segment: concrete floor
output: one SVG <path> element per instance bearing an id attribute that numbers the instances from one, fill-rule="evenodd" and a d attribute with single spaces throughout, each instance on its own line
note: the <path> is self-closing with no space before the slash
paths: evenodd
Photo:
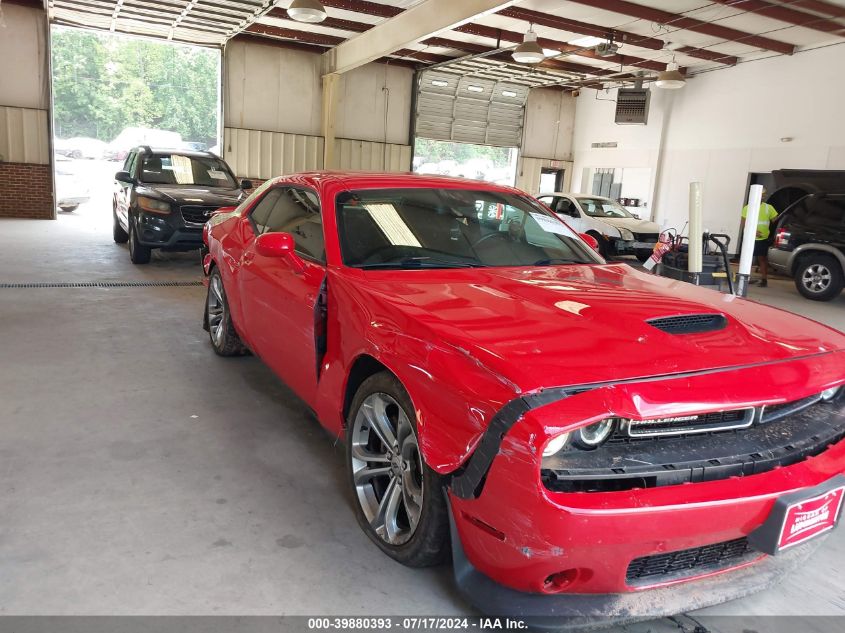
<path id="1" fill-rule="evenodd" d="M 0 289 L 0 614 L 394 614 L 434 615 L 471 613 L 454 594 L 450 569 L 410 570 L 381 555 L 356 526 L 343 472 L 343 450 L 313 420 L 303 406 L 256 358 L 223 359 L 213 355 L 200 325 L 204 288 L 132 288 Z M 54 222 L 0 220 L 0 282 L 123 280 L 200 280 L 197 255 L 157 255 L 148 267 L 131 266 L 126 248 L 111 243 L 109 207 L 93 203 Z M 808 567 L 774 590 L 706 611 L 710 614 L 845 614 L 845 528 L 830 537 Z M 754 289 L 751 296 L 845 329 L 845 297 L 826 305 L 803 300 L 787 281 L 776 281 L 767 290 Z"/>

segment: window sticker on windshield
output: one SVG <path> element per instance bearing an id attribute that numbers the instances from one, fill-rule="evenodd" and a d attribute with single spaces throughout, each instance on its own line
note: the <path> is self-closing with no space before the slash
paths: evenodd
<path id="1" fill-rule="evenodd" d="M 223 171 L 217 170 L 208 170 L 208 174 L 212 179 L 221 180 L 226 180 L 226 175 Z"/>
<path id="2" fill-rule="evenodd" d="M 540 213 L 531 212 L 530 214 L 532 217 L 544 231 L 566 236 L 570 237 L 574 237 L 574 233 L 562 222 L 553 218 Z"/>

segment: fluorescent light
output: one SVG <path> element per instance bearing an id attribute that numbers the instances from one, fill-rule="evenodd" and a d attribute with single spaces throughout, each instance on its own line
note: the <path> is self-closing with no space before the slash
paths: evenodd
<path id="1" fill-rule="evenodd" d="M 444 87 L 448 86 L 448 82 L 447 81 L 439 80 L 433 80 L 432 79 L 431 84 L 437 87 Z"/>
<path id="2" fill-rule="evenodd" d="M 592 47 L 597 45 L 606 41 L 605 39 L 593 36 L 584 37 L 569 41 L 568 43 L 575 46 L 582 47 Z"/>
<path id="3" fill-rule="evenodd" d="M 655 86 L 659 88 L 673 90 L 683 88 L 686 82 L 685 77 L 679 72 L 677 63 L 673 62 L 668 64 L 666 70 L 658 73 L 657 79 L 655 82 Z"/>
<path id="4" fill-rule="evenodd" d="M 319 23 L 326 19 L 327 15 L 326 10 L 319 0 L 293 0 L 287 10 L 288 15 L 292 20 L 305 23 Z"/>
<path id="5" fill-rule="evenodd" d="M 502 90 L 502 95 L 506 97 L 513 98 L 517 97 L 517 93 L 513 91 L 507 90 Z"/>
<path id="6" fill-rule="evenodd" d="M 480 86 L 476 85 L 468 85 L 467 88 L 468 91 L 476 93 L 480 93 L 484 92 L 484 88 Z"/>
<path id="7" fill-rule="evenodd" d="M 555 57 L 561 54 L 559 50 L 548 49 L 544 48 L 543 50 L 543 54 L 547 57 Z"/>
<path id="8" fill-rule="evenodd" d="M 525 33 L 523 42 L 513 50 L 512 57 L 516 62 L 530 64 L 536 64 L 544 61 L 546 57 L 542 48 L 537 43 L 537 34 L 530 30 Z"/>

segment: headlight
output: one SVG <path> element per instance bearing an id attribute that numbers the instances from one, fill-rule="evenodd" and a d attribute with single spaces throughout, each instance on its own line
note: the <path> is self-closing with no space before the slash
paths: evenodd
<path id="1" fill-rule="evenodd" d="M 171 206 L 167 202 L 144 196 L 138 196 L 137 201 L 140 208 L 145 211 L 148 212 L 161 215 L 166 215 L 171 213 Z"/>
<path id="2" fill-rule="evenodd" d="M 619 230 L 621 238 L 626 241 L 634 241 L 634 234 L 629 229 L 620 228 Z"/>
<path id="3" fill-rule="evenodd" d="M 820 394 L 820 398 L 821 396 L 822 401 L 828 402 L 833 400 L 837 395 L 841 388 L 842 387 L 835 387 L 824 390 Z"/>
<path id="4" fill-rule="evenodd" d="M 614 429 L 614 419 L 608 419 L 582 428 L 573 433 L 573 444 L 580 448 L 589 450 L 596 448 L 604 442 L 612 433 Z"/>
<path id="5" fill-rule="evenodd" d="M 543 451 L 543 457 L 549 457 L 559 452 L 566 444 L 569 437 L 569 433 L 563 433 L 552 438 L 546 445 Z"/>

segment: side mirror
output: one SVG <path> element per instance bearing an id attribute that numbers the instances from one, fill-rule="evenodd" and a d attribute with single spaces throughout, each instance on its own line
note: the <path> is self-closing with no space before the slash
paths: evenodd
<path id="1" fill-rule="evenodd" d="M 283 258 L 289 263 L 296 273 L 300 274 L 305 271 L 305 265 L 301 258 L 295 253 L 295 242 L 293 237 L 290 233 L 280 232 L 272 232 L 263 234 L 256 238 L 255 247 L 257 253 L 265 257 L 276 258 Z"/>
<path id="2" fill-rule="evenodd" d="M 134 184 L 135 181 L 128 171 L 118 171 L 115 175 L 115 180 L 128 184 Z"/>
<path id="3" fill-rule="evenodd" d="M 600 252 L 599 244 L 595 237 L 589 234 L 585 233 L 580 233 L 579 236 L 584 242 L 588 244 L 591 248 L 597 252 Z"/>
<path id="4" fill-rule="evenodd" d="M 254 188 L 253 185 L 252 181 L 248 179 L 243 179 L 240 184 L 240 188 L 243 190 L 249 190 Z"/>

